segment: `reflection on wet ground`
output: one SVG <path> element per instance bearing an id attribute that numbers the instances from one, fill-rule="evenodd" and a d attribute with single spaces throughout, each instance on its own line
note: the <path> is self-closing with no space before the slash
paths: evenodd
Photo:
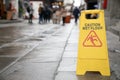
<path id="1" fill-rule="evenodd" d="M 3 72 L 3 71 L 6 67 L 12 63 L 16 62 L 16 60 L 22 58 L 20 57 L 24 56 L 31 51 L 43 41 L 50 35 L 51 35 L 59 29 L 61 27 L 56 27 L 56 25 L 50 24 L 40 26 L 39 24 L 32 24 L 34 25 L 26 24 L 28 25 L 22 24 L 18 24 L 20 25 L 14 24 L 14 26 L 9 26 L 9 25 L 5 27 L 0 27 L 0 73 Z"/>

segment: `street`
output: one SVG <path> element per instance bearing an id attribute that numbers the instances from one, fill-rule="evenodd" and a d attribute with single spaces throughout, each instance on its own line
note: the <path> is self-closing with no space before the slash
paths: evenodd
<path id="1" fill-rule="evenodd" d="M 84 76 L 76 76 L 76 66 L 78 47 L 79 27 L 79 23 L 78 25 L 74 24 L 74 23 L 73 19 L 70 24 L 65 24 L 67 25 L 63 26 L 60 24 L 52 24 L 52 22 L 45 24 L 38 24 L 38 20 L 33 20 L 33 24 L 29 24 L 25 21 L 18 23 L 4 24 L 0 24 L 0 80 L 120 80 L 120 68 L 119 70 L 120 64 L 120 44 L 119 37 L 115 35 L 109 31 L 106 32 L 107 38 L 110 66 L 111 71 L 111 75 L 110 77 L 102 76 L 98 73 L 88 73 Z"/>

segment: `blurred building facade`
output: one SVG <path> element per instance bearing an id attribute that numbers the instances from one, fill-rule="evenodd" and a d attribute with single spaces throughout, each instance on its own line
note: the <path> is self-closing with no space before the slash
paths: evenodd
<path id="1" fill-rule="evenodd" d="M 18 0 L 0 0 L 0 17 L 1 19 L 5 19 L 8 18 L 8 13 L 9 15 L 11 10 L 11 15 L 13 10 L 15 16 L 14 17 L 15 19 L 18 13 Z"/>
<path id="2" fill-rule="evenodd" d="M 68 3 L 73 3 L 74 0 L 0 0 L 0 19 L 7 19 L 10 13 L 10 11 L 13 11 L 12 13 L 14 13 L 14 19 L 16 19 L 22 16 L 24 7 L 24 3 L 25 4 L 29 3 L 29 1 L 41 1 L 46 4 L 50 6 L 57 5 L 64 5 Z M 94 7 L 94 8 L 103 9 L 104 9 L 110 13 L 110 18 L 115 18 L 120 19 L 120 14 L 119 16 L 120 12 L 120 7 L 119 3 L 120 5 L 120 0 L 85 0 L 83 1 L 87 2 L 87 9 L 90 9 Z M 98 5 L 95 5 L 96 4 Z M 93 6 L 94 5 L 96 6 Z M 10 9 L 11 7 L 11 10 Z"/>
<path id="3" fill-rule="evenodd" d="M 29 2 L 29 0 L 0 0 L 0 19 L 5 19 L 9 20 L 13 19 L 17 19 L 22 16 L 22 15 L 24 11 L 24 2 Z"/>

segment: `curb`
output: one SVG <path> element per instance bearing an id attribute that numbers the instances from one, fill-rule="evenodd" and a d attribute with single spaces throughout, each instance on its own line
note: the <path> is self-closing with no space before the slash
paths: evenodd
<path id="1" fill-rule="evenodd" d="M 15 20 L 0 20 L 0 24 L 5 24 L 14 23 L 18 23 L 24 21 L 23 19 L 19 19 Z"/>

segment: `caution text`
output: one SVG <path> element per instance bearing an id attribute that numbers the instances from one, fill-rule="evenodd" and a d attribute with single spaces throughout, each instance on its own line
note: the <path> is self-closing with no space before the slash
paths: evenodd
<path id="1" fill-rule="evenodd" d="M 99 30 L 103 29 L 103 28 L 100 23 L 85 23 L 83 29 L 84 30 Z"/>

